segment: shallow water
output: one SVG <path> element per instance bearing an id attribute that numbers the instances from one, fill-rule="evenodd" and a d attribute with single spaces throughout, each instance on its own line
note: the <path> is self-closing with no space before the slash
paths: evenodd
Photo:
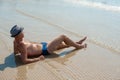
<path id="1" fill-rule="evenodd" d="M 22 1 L 14 0 L 16 1 L 6 0 L 1 0 L 0 5 L 0 24 L 1 30 L 0 28 L 1 35 L 5 35 L 9 36 L 9 29 L 15 24 L 17 24 L 26 28 L 25 33 L 26 31 L 26 35 L 30 34 L 35 34 L 35 38 L 34 36 L 30 36 L 37 39 L 35 40 L 39 40 L 40 39 L 36 38 L 40 33 L 38 32 L 44 33 L 46 29 L 46 31 L 52 31 L 53 27 L 56 27 L 56 29 L 65 31 L 73 35 L 75 35 L 78 37 L 84 36 L 88 36 L 88 39 L 93 42 L 95 43 L 111 49 L 115 51 L 120 52 L 120 45 L 119 47 L 120 41 L 120 36 L 119 38 L 120 32 L 120 26 L 119 28 L 120 22 L 120 14 L 119 12 L 109 11 L 102 9 L 92 7 L 88 6 L 77 5 L 74 3 L 67 2 L 72 0 L 44 0 L 45 1 L 41 0 L 30 1 L 28 0 Z M 45 28 L 45 30 L 40 28 L 40 26 L 46 26 L 47 27 L 47 25 L 52 27 L 49 29 L 47 28 Z M 46 36 L 50 34 L 49 32 L 45 33 L 47 34 Z M 29 19 L 34 19 L 30 21 L 29 20 Z M 26 38 L 30 38 L 29 36 Z M 43 23 L 48 24 L 46 25 Z M 57 30 L 56 32 L 53 33 L 57 33 Z M 42 40 L 44 40 L 43 37 Z"/>
<path id="2" fill-rule="evenodd" d="M 91 41 L 95 43 L 113 50 L 119 52 L 120 48 L 119 43 L 120 45 L 120 36 L 119 38 L 120 32 L 120 26 L 119 28 L 120 22 L 120 13 L 115 11 L 109 11 L 104 9 L 91 7 L 89 6 L 75 5 L 77 4 L 67 2 L 65 1 L 60 1 L 58 0 L 53 3 L 51 2 L 54 0 L 49 0 L 48 2 L 46 1 L 37 1 L 31 2 L 27 1 L 23 4 L 19 4 L 17 7 L 16 11 L 21 14 L 28 17 L 34 18 L 35 20 L 39 20 L 45 23 L 54 27 L 56 27 L 64 31 L 71 32 L 69 33 L 74 34 L 77 36 L 88 36 Z"/>

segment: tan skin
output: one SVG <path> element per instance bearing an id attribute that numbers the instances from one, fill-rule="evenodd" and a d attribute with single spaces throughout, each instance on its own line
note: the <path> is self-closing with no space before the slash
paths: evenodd
<path id="1" fill-rule="evenodd" d="M 20 53 L 22 55 L 20 55 L 23 62 L 24 63 L 28 63 L 35 62 L 40 60 L 44 60 L 44 56 L 42 54 L 41 56 L 42 50 L 42 45 L 39 43 L 35 43 L 27 41 L 24 40 L 24 34 L 22 31 L 19 35 L 15 36 L 14 45 L 14 54 L 16 54 Z M 86 39 L 86 37 L 81 40 L 77 42 L 75 42 L 70 39 L 66 36 L 64 35 L 60 35 L 60 36 L 56 38 L 52 41 L 47 44 L 48 49 L 47 49 L 49 53 L 52 53 L 57 50 L 65 48 L 72 46 L 76 48 L 77 49 L 85 48 L 87 46 L 86 44 L 82 45 L 82 44 Z M 33 58 L 28 58 L 28 56 L 34 56 L 36 55 L 40 55 L 40 56 L 36 58 L 37 57 Z"/>

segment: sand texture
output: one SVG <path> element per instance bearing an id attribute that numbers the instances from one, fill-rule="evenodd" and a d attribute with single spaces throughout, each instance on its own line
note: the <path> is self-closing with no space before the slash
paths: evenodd
<path id="1" fill-rule="evenodd" d="M 89 11 L 91 11 L 92 10 L 88 10 L 87 17 L 83 17 L 84 13 L 80 14 L 75 14 L 78 10 L 74 8 L 76 7 L 66 5 L 58 2 L 54 3 L 56 2 L 49 0 L 45 1 L 39 0 L 37 3 L 37 0 L 31 2 L 27 0 L 16 1 L 12 1 L 2 0 L 0 2 L 0 80 L 120 80 L 120 55 L 119 51 L 118 53 L 94 43 L 94 42 L 90 41 L 90 40 L 89 36 L 85 42 L 85 43 L 89 44 L 88 45 L 86 49 L 75 50 L 72 47 L 57 51 L 53 54 L 48 56 L 46 56 L 45 60 L 36 62 L 34 63 L 26 64 L 22 64 L 20 59 L 18 56 L 14 56 L 13 51 L 13 38 L 10 37 L 10 33 L 9 32 L 12 26 L 16 24 L 20 26 L 23 26 L 24 28 L 25 39 L 35 42 L 47 41 L 46 42 L 53 40 L 56 37 L 62 34 L 64 34 L 71 38 L 72 40 L 77 41 L 84 37 L 83 36 L 82 33 L 86 33 L 90 32 L 91 28 L 90 28 L 87 32 L 85 27 L 81 27 L 84 26 L 91 23 L 89 21 L 95 21 L 98 19 L 93 20 L 93 18 L 89 18 Z M 74 27 L 79 27 L 79 29 L 75 31 L 71 32 L 70 29 L 74 29 Z M 78 13 L 84 12 L 84 8 L 82 7 L 80 12 Z M 65 25 L 69 28 L 69 30 L 64 29 Z M 102 27 L 96 23 L 94 24 L 100 28 Z M 39 7 L 39 10 L 37 10 L 37 7 Z M 93 34 L 95 34 L 94 31 L 93 29 Z M 98 22 L 99 24 L 103 24 L 101 23 Z M 82 23 L 87 24 L 83 25 Z M 78 31 L 78 34 L 75 33 Z M 88 20 L 88 24 L 86 21 Z M 68 27 L 70 26 L 71 28 Z"/>

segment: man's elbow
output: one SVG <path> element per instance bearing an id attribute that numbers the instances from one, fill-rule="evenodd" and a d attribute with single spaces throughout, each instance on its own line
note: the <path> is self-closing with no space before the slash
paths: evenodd
<path id="1" fill-rule="evenodd" d="M 25 64 L 27 64 L 29 62 L 25 59 L 24 59 L 21 61 Z"/>
<path id="2" fill-rule="evenodd" d="M 13 52 L 15 55 L 19 53 Z"/>
<path id="3" fill-rule="evenodd" d="M 17 54 L 19 54 L 19 52 L 17 51 L 12 52 L 16 55 Z"/>

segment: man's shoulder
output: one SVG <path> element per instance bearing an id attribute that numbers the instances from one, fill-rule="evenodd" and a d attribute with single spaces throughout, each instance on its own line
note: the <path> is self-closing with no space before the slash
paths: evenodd
<path id="1" fill-rule="evenodd" d="M 14 44 L 17 45 L 25 46 L 24 45 L 26 44 L 22 41 L 18 43 L 14 40 Z"/>
<path id="2" fill-rule="evenodd" d="M 19 45 L 24 46 L 25 46 L 25 44 L 22 40 L 19 44 Z"/>

